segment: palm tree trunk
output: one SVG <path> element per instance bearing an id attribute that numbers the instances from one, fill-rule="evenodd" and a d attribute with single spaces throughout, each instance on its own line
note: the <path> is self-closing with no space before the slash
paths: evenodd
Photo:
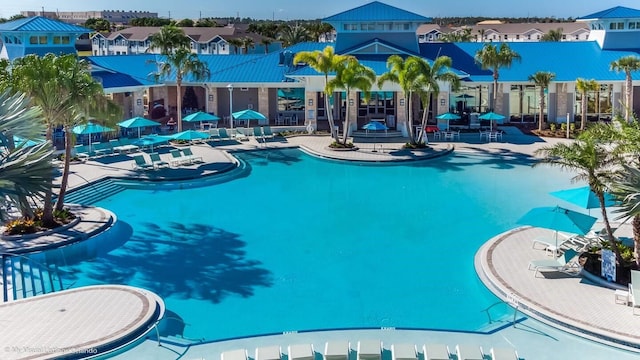
<path id="1" fill-rule="evenodd" d="M 604 192 L 599 192 L 597 195 L 599 200 L 601 213 L 602 213 L 603 221 L 604 222 L 609 244 L 616 257 L 616 261 L 618 264 L 622 264 L 620 251 L 613 235 L 613 231 L 610 224 L 606 210 L 604 196 Z"/>
<path id="2" fill-rule="evenodd" d="M 335 125 L 335 123 L 333 117 L 333 110 L 331 107 L 330 101 L 333 96 L 333 93 L 329 94 L 330 93 L 325 93 L 325 109 L 330 129 L 331 136 L 337 143 L 338 139 L 338 133 L 334 131 Z M 328 75 L 325 74 L 325 81 L 324 88 L 326 89 L 328 81 Z"/>
<path id="3" fill-rule="evenodd" d="M 581 111 L 582 115 L 581 124 L 581 130 L 585 130 L 586 121 L 587 111 L 587 94 L 585 90 L 583 93 L 582 91 L 582 107 Z"/>
<path id="4" fill-rule="evenodd" d="M 182 116 L 181 109 L 182 105 L 181 92 L 181 79 L 179 75 L 176 80 L 176 87 L 177 97 L 176 101 L 177 109 L 177 124 L 178 132 L 182 132 Z"/>
<path id="5" fill-rule="evenodd" d="M 68 185 L 69 170 L 70 166 L 71 156 L 72 141 L 71 130 L 69 126 L 65 126 L 65 147 L 64 162 L 60 188 L 58 197 L 56 203 L 55 207 L 55 211 L 62 211 L 64 204 L 64 198 L 66 194 L 66 190 Z"/>
<path id="6" fill-rule="evenodd" d="M 625 88 L 626 86 L 625 92 L 626 96 L 625 111 L 625 118 L 628 124 L 631 120 L 631 113 L 632 91 L 632 79 L 630 70 L 626 70 L 626 81 Z"/>
<path id="7" fill-rule="evenodd" d="M 495 70 L 494 68 L 493 83 L 493 102 L 491 105 L 492 109 L 490 110 L 495 111 L 496 111 L 497 102 L 498 82 L 498 72 L 497 67 Z"/>
<path id="8" fill-rule="evenodd" d="M 635 262 L 637 267 L 640 267 L 640 215 L 635 215 L 633 218 L 632 223 L 634 238 L 634 256 Z"/>
<path id="9" fill-rule="evenodd" d="M 542 131 L 545 126 L 544 125 L 544 104 L 545 106 L 544 99 L 544 87 L 540 86 L 540 100 L 539 107 L 540 105 L 539 122 L 539 131 Z"/>
<path id="10" fill-rule="evenodd" d="M 343 140 L 342 142 L 345 146 L 347 143 L 347 138 L 350 124 L 349 122 L 350 118 L 349 113 L 350 112 L 349 99 L 350 92 L 349 89 L 346 89 L 346 97 L 345 102 L 346 106 L 345 115 L 344 125 L 343 134 Z"/>
<path id="11" fill-rule="evenodd" d="M 428 118 L 428 111 L 430 107 L 431 94 L 429 93 L 428 92 L 425 102 L 425 110 L 422 117 L 421 126 L 420 130 L 418 134 L 416 134 L 417 140 L 416 138 L 416 143 L 420 143 L 422 139 L 421 140 L 421 135 L 424 134 L 426 138 L 426 134 L 425 134 L 424 130 L 426 127 L 427 122 Z"/>
<path id="12" fill-rule="evenodd" d="M 405 98 L 405 102 L 406 106 L 405 109 L 407 125 L 407 129 L 411 145 L 416 143 L 413 134 L 412 124 L 413 122 L 413 105 L 412 101 L 413 93 L 414 92 L 410 91 L 406 94 Z"/>

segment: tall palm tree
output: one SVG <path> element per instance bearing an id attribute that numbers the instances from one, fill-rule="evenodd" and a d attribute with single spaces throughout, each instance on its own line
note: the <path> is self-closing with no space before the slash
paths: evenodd
<path id="1" fill-rule="evenodd" d="M 618 178 L 613 182 L 611 191 L 616 198 L 620 200 L 619 209 L 615 211 L 621 215 L 616 219 L 632 218 L 632 225 L 634 237 L 634 256 L 636 265 L 640 267 L 640 169 L 624 164 L 623 169 L 620 173 Z"/>
<path id="2" fill-rule="evenodd" d="M 452 62 L 451 58 L 447 56 L 439 56 L 431 64 L 427 61 L 421 58 L 415 58 L 417 66 L 418 78 L 421 97 L 423 101 L 424 109 L 421 125 L 421 129 L 425 129 L 427 123 L 430 104 L 432 96 L 437 98 L 440 91 L 439 82 L 449 83 L 454 91 L 458 90 L 460 86 L 460 78 L 451 70 Z M 416 136 L 416 142 L 422 142 L 421 136 L 424 132 L 420 131 Z"/>
<path id="3" fill-rule="evenodd" d="M 576 90 L 580 93 L 582 98 L 581 107 L 581 123 L 580 130 L 584 130 L 586 125 L 587 112 L 588 108 L 588 92 L 593 91 L 597 91 L 600 85 L 593 79 L 588 80 L 580 78 L 576 79 Z"/>
<path id="4" fill-rule="evenodd" d="M 539 87 L 539 105 L 540 109 L 539 120 L 539 125 L 538 130 L 541 131 L 543 130 L 545 121 L 544 120 L 545 96 L 545 91 L 549 86 L 551 82 L 555 79 L 556 74 L 551 72 L 545 71 L 538 71 L 528 77 L 528 80 L 532 82 Z"/>
<path id="5" fill-rule="evenodd" d="M 182 93 L 181 89 L 184 78 L 188 76 L 192 77 L 194 81 L 202 81 L 207 79 L 210 75 L 210 71 L 206 63 L 199 60 L 198 56 L 190 51 L 190 49 L 184 47 L 176 50 L 173 53 L 166 55 L 164 61 L 155 61 L 159 71 L 151 75 L 158 81 L 161 77 L 165 79 L 172 75 L 175 75 L 176 87 L 177 125 L 178 127 L 178 132 L 182 132 Z"/>
<path id="6" fill-rule="evenodd" d="M 23 94 L 19 93 L 11 95 L 10 89 L 0 93 L 0 146 L 0 188 L 0 200 L 4 205 L 13 205 L 18 207 L 24 217 L 33 217 L 33 209 L 29 201 L 32 197 L 42 201 L 44 193 L 50 191 L 54 175 L 54 171 L 52 163 L 54 149 L 49 141 L 37 145 L 33 147 L 20 146 L 16 148 L 13 143 L 13 134 L 26 138 L 35 138 L 41 134 L 44 129 L 44 124 L 41 119 L 42 113 L 40 109 L 29 104 L 30 100 Z M 0 212 L 0 217 L 4 219 L 7 214 Z M 0 209 L 10 207 L 3 205 Z"/>
<path id="7" fill-rule="evenodd" d="M 534 166 L 543 164 L 560 167 L 561 169 L 570 171 L 576 174 L 572 179 L 573 182 L 584 181 L 596 195 L 599 201 L 601 213 L 611 248 L 616 254 L 617 260 L 621 260 L 620 253 L 615 241 L 605 206 L 605 199 L 604 195 L 608 184 L 615 176 L 620 159 L 616 152 L 612 152 L 608 145 L 589 132 L 599 132 L 596 126 L 579 135 L 578 139 L 570 143 L 558 143 L 552 146 L 542 147 L 534 152 L 542 157 Z"/>
<path id="8" fill-rule="evenodd" d="M 521 61 L 521 56 L 510 48 L 508 44 L 502 43 L 498 48 L 495 44 L 488 43 L 475 53 L 475 59 L 476 63 L 480 64 L 481 68 L 485 70 L 492 70 L 493 74 L 493 102 L 492 107 L 495 111 L 497 100 L 499 72 L 500 68 L 510 68 L 514 60 Z"/>
<path id="9" fill-rule="evenodd" d="M 244 54 L 248 54 L 249 47 L 250 48 L 254 49 L 254 40 L 250 37 L 247 36 L 240 39 L 242 43 L 242 46 Z"/>
<path id="10" fill-rule="evenodd" d="M 398 55 L 390 55 L 387 60 L 387 72 L 382 74 L 378 79 L 378 86 L 381 87 L 386 82 L 398 84 L 402 91 L 406 103 L 405 110 L 405 117 L 407 120 L 407 129 L 411 143 L 415 143 L 415 138 L 413 132 L 413 95 L 420 90 L 422 85 L 419 79 L 420 73 L 419 74 L 418 58 L 412 57 L 403 58 Z"/>
<path id="11" fill-rule="evenodd" d="M 633 96 L 632 73 L 633 72 L 640 70 L 640 57 L 633 55 L 628 55 L 630 56 L 625 56 L 615 61 L 611 62 L 610 66 L 611 70 L 618 72 L 623 71 L 625 74 L 625 118 L 627 122 L 631 122 L 631 114 L 633 110 Z"/>
<path id="12" fill-rule="evenodd" d="M 295 44 L 303 42 L 308 41 L 310 37 L 308 32 L 306 28 L 302 26 L 298 25 L 283 25 L 280 31 L 278 39 L 282 41 L 284 46 L 288 47 Z"/>
<path id="13" fill-rule="evenodd" d="M 150 45 L 149 49 L 155 48 L 160 49 L 160 54 L 167 55 L 179 48 L 189 48 L 190 46 L 191 40 L 187 37 L 182 29 L 174 25 L 166 25 L 161 27 L 159 31 L 150 37 Z"/>
<path id="14" fill-rule="evenodd" d="M 344 89 L 348 98 L 352 90 L 361 90 L 363 99 L 367 102 L 370 96 L 370 91 L 376 80 L 376 74 L 372 69 L 363 65 L 356 58 L 352 58 L 347 61 L 337 68 L 336 77 L 329 82 L 329 87 L 332 91 L 338 88 Z M 346 113 L 343 134 L 343 144 L 346 145 L 350 124 L 350 118 L 349 114 L 350 106 L 350 101 L 346 101 Z"/>
<path id="15" fill-rule="evenodd" d="M 329 86 L 329 74 L 332 74 L 346 62 L 353 58 L 352 56 L 342 55 L 336 54 L 333 47 L 327 46 L 322 51 L 300 52 L 295 55 L 293 61 L 294 64 L 305 63 L 319 73 L 323 74 L 324 76 L 325 109 L 331 133 L 336 137 L 335 140 L 338 141 L 337 135 L 333 130 L 335 127 L 331 105 L 333 102 L 333 92 Z"/>
<path id="16" fill-rule="evenodd" d="M 265 37 L 261 39 L 260 43 L 264 46 L 265 52 L 265 54 L 268 54 L 269 52 L 269 44 L 270 46 L 273 42 L 273 39 Z"/>
<path id="17" fill-rule="evenodd" d="M 236 54 L 236 56 L 243 45 L 243 43 L 242 39 L 238 38 L 232 38 L 227 40 L 228 44 L 234 48 L 234 54 Z"/>
<path id="18" fill-rule="evenodd" d="M 559 28 L 557 29 L 551 29 L 540 38 L 540 41 L 547 42 L 558 42 L 562 41 L 563 35 L 563 28 Z"/>

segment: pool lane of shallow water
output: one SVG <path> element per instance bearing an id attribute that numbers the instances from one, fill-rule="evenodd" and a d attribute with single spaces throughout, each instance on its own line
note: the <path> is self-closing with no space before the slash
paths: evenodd
<path id="1" fill-rule="evenodd" d="M 500 158 L 481 155 L 457 154 L 432 161 L 391 166 L 373 166 L 339 163 L 314 158 L 295 149 L 238 154 L 250 167 L 250 175 L 220 184 L 198 188 L 154 191 L 129 189 L 95 204 L 117 213 L 121 237 L 116 244 L 102 244 L 105 249 L 95 257 L 66 254 L 65 281 L 78 285 L 105 283 L 126 284 L 150 289 L 163 297 L 170 315 L 163 334 L 209 340 L 287 331 L 338 328 L 389 327 L 477 330 L 489 320 L 483 310 L 498 300 L 478 281 L 473 265 L 474 254 L 484 241 L 515 226 L 518 218 L 532 207 L 557 204 L 547 192 L 570 187 L 569 174 L 545 167 L 531 168 L 532 160 L 522 156 Z"/>

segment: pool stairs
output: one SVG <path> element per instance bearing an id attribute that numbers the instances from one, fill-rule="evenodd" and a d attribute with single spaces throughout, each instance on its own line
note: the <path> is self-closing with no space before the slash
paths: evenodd
<path id="1" fill-rule="evenodd" d="M 120 184 L 116 180 L 110 179 L 105 179 L 80 188 L 66 194 L 64 199 L 65 203 L 88 205 L 92 205 L 107 198 L 124 190 L 126 188 Z"/>
<path id="2" fill-rule="evenodd" d="M 32 297 L 38 295 L 55 292 L 64 289 L 61 278 L 59 274 L 57 266 L 46 266 L 32 259 L 25 256 L 13 254 L 2 254 L 2 273 L 0 279 L 2 286 L 2 302 Z"/>

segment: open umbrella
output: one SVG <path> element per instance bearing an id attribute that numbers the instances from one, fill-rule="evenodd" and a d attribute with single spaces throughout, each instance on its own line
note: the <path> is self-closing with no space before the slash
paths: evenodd
<path id="1" fill-rule="evenodd" d="M 519 219 L 517 223 L 550 229 L 555 231 L 555 248 L 557 251 L 557 232 L 561 231 L 570 233 L 583 235 L 589 232 L 597 219 L 591 216 L 557 206 L 555 207 L 541 207 L 532 209 Z"/>
<path id="2" fill-rule="evenodd" d="M 141 128 L 147 127 L 158 126 L 162 125 L 158 122 L 141 117 L 136 117 L 120 122 L 117 125 L 121 127 L 129 129 L 130 128 L 138 128 L 138 139 L 141 135 Z"/>
<path id="3" fill-rule="evenodd" d="M 132 144 L 137 146 L 144 147 L 150 147 L 151 152 L 153 152 L 153 146 L 163 144 L 168 142 L 171 138 L 170 136 L 153 135 L 150 135 L 143 137 L 136 140 L 132 142 Z"/>
<path id="4" fill-rule="evenodd" d="M 459 115 L 452 113 L 447 112 L 436 116 L 436 118 L 442 120 L 446 120 L 447 131 L 449 128 L 449 121 L 452 120 L 456 120 L 461 118 Z"/>
<path id="5" fill-rule="evenodd" d="M 490 130 L 492 131 L 493 120 L 494 121 L 498 123 L 502 123 L 505 118 L 503 115 L 492 112 L 489 112 L 479 116 L 478 118 L 482 120 L 489 120 L 490 122 Z"/>
<path id="6" fill-rule="evenodd" d="M 188 115 L 183 118 L 182 120 L 186 122 L 200 122 L 200 126 L 202 129 L 202 122 L 214 121 L 218 121 L 221 119 L 218 116 L 204 112 L 199 111 Z"/>
<path id="7" fill-rule="evenodd" d="M 600 203 L 596 194 L 591 190 L 589 186 L 582 187 L 557 191 L 551 192 L 550 195 L 589 210 L 593 208 L 600 208 Z M 613 195 L 605 192 L 604 196 L 605 206 L 615 206 L 617 203 Z"/>
<path id="8" fill-rule="evenodd" d="M 89 135 L 89 151 L 91 151 L 91 141 L 92 143 L 91 135 L 93 134 L 107 132 L 114 131 L 114 129 L 107 127 L 91 122 L 86 122 L 88 123 L 75 126 L 72 130 L 73 133 L 79 135 Z"/>
<path id="9" fill-rule="evenodd" d="M 256 111 L 249 109 L 245 109 L 247 110 L 244 110 L 232 113 L 232 116 L 233 120 L 247 120 L 247 124 L 248 124 L 250 120 L 266 120 L 267 118 L 262 114 Z"/>
<path id="10" fill-rule="evenodd" d="M 198 131 L 191 130 L 187 130 L 182 132 L 171 135 L 169 138 L 175 140 L 193 141 L 194 140 L 208 139 L 211 136 L 207 133 L 200 132 Z"/>
<path id="11" fill-rule="evenodd" d="M 371 121 L 366 124 L 361 128 L 364 129 L 368 132 L 369 130 L 374 131 L 380 131 L 384 130 L 385 131 L 389 129 L 386 125 L 379 121 Z"/>

